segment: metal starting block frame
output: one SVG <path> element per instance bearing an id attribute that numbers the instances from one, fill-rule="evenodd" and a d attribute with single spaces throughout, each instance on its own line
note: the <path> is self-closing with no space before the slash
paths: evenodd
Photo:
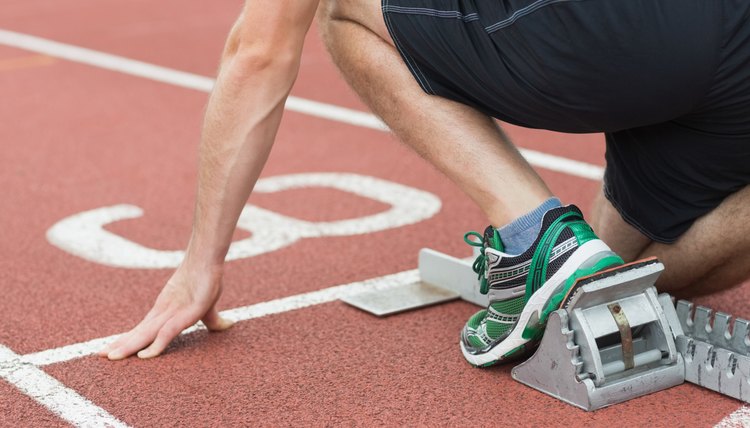
<path id="1" fill-rule="evenodd" d="M 671 300 L 667 295 L 657 296 L 653 283 L 663 270 L 663 265 L 654 260 L 652 263 L 616 271 L 610 276 L 595 276 L 591 282 L 581 285 L 576 294 L 568 298 L 566 306 L 551 313 L 539 348 L 531 358 L 512 369 L 513 379 L 588 411 L 597 409 L 678 385 L 685 381 L 684 358 L 678 353 L 673 337 L 682 334 Z"/>
<path id="2" fill-rule="evenodd" d="M 667 294 L 657 295 L 654 283 L 665 267 L 654 259 L 614 270 L 610 273 L 582 279 L 560 309 L 550 313 L 545 332 L 537 350 L 530 358 L 512 369 L 512 377 L 520 382 L 588 411 L 594 410 L 681 384 L 684 380 L 750 403 L 750 322 L 738 318 L 731 324 L 731 316 L 683 301 L 676 302 Z M 488 297 L 479 293 L 477 275 L 472 271 L 472 260 L 458 259 L 430 249 L 421 249 L 419 256 L 420 280 L 386 292 L 366 292 L 343 299 L 346 303 L 379 316 L 383 316 L 459 299 L 484 307 L 488 305 Z"/>

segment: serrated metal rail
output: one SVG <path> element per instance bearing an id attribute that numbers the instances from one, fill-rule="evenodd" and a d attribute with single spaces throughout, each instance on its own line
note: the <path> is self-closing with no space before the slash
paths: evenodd
<path id="1" fill-rule="evenodd" d="M 695 306 L 690 302 L 681 300 L 676 303 L 676 312 L 684 333 L 676 338 L 677 349 L 683 356 L 685 363 L 685 380 L 720 393 L 750 403 L 750 341 L 748 337 L 750 321 L 738 317 L 732 324 L 732 316 L 722 312 L 713 312 L 709 307 Z"/>

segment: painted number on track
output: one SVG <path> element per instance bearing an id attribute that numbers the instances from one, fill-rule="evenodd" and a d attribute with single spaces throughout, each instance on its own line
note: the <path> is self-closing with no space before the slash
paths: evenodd
<path id="1" fill-rule="evenodd" d="M 310 222 L 286 216 L 249 204 L 244 207 L 238 222 L 238 227 L 251 233 L 250 237 L 232 242 L 226 260 L 243 259 L 270 252 L 290 245 L 303 238 L 308 238 L 357 235 L 381 231 L 419 222 L 433 217 L 441 208 L 440 199 L 431 193 L 374 177 L 344 173 L 307 173 L 261 178 L 256 184 L 254 192 L 271 193 L 292 189 L 315 187 L 327 187 L 351 193 L 390 205 L 391 209 L 377 214 L 345 220 L 325 222 Z M 104 229 L 107 224 L 123 220 L 138 218 L 143 215 L 143 210 L 137 206 L 124 204 L 98 208 L 70 216 L 58 222 L 47 231 L 47 238 L 50 243 L 65 251 L 90 261 L 110 266 L 126 268 L 174 268 L 181 262 L 185 252 L 151 249 Z"/>

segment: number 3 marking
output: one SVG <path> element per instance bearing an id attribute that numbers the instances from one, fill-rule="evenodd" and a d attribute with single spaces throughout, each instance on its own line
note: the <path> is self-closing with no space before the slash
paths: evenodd
<path id="1" fill-rule="evenodd" d="M 416 223 L 431 218 L 441 209 L 440 199 L 428 192 L 373 177 L 344 173 L 309 173 L 269 177 L 258 180 L 254 192 L 273 193 L 290 189 L 313 187 L 327 187 L 351 193 L 391 205 L 390 209 L 384 212 L 358 218 L 327 222 L 310 222 L 286 216 L 248 204 L 243 210 L 239 218 L 237 227 L 250 232 L 250 237 L 232 242 L 226 260 L 243 259 L 270 252 L 288 246 L 303 238 L 359 235 L 386 230 Z M 142 217 L 143 209 L 133 205 L 116 205 L 83 212 L 61 220 L 48 230 L 47 238 L 50 243 L 65 251 L 90 261 L 110 266 L 126 268 L 172 268 L 178 266 L 184 255 L 184 251 L 170 251 L 151 249 L 102 228 L 112 222 Z"/>

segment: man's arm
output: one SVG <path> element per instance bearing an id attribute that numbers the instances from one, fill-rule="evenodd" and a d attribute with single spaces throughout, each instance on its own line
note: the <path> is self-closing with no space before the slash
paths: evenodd
<path id="1" fill-rule="evenodd" d="M 207 107 L 199 153 L 198 187 L 193 227 L 185 258 L 164 287 L 151 310 L 137 326 L 99 353 L 111 359 L 121 359 L 136 353 L 143 359 L 159 355 L 179 332 L 200 320 L 211 330 L 224 330 L 232 324 L 218 315 L 214 305 L 221 294 L 223 265 L 238 218 L 265 163 L 274 141 L 286 98 L 297 75 L 304 38 L 316 10 L 318 0 L 277 0 L 271 1 L 247 0 L 242 13 L 230 32 L 222 57 L 218 77 Z"/>

